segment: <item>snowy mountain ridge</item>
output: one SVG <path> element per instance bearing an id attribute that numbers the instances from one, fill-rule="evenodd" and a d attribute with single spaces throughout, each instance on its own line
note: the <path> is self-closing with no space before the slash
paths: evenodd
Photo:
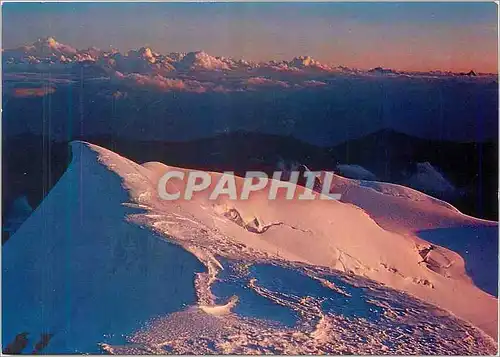
<path id="1" fill-rule="evenodd" d="M 491 237 L 496 238 L 498 224 L 463 215 L 448 204 L 403 186 L 354 180 L 335 176 L 331 191 L 342 193 L 342 201 L 267 200 L 267 190 L 257 191 L 247 201 L 232 201 L 223 197 L 209 202 L 207 192 L 198 192 L 191 201 L 161 201 L 156 194 L 158 178 L 171 169 L 190 171 L 153 161 L 140 165 L 104 148 L 84 142 L 72 142 L 72 164 L 42 203 L 3 248 L 3 341 L 11 341 L 23 330 L 34 336 L 47 332 L 51 335 L 45 353 L 98 353 L 98 344 L 108 353 L 161 353 L 167 351 L 183 353 L 280 351 L 284 353 L 332 353 L 345 351 L 397 353 L 492 353 L 497 350 L 496 331 L 497 299 L 480 278 L 494 281 L 496 259 L 477 251 L 462 256 L 447 247 L 454 241 L 447 238 L 437 245 L 423 239 L 418 232 L 426 231 L 431 239 L 453 229 L 453 236 L 462 235 L 466 242 L 475 238 L 462 227 L 474 227 L 475 232 L 483 232 L 481 244 L 486 250 Z M 268 313 L 261 318 L 250 314 L 258 306 Z M 467 264 L 479 258 L 482 263 L 471 268 Z M 289 324 L 269 325 L 269 318 Z M 211 173 L 213 185 L 220 173 Z M 178 188 L 178 182 L 170 183 L 169 189 Z M 372 338 L 358 342 L 365 333 Z M 260 231 L 261 223 L 272 227 Z"/>
<path id="2" fill-rule="evenodd" d="M 472 69 L 469 73 L 457 73 L 437 71 L 425 72 L 418 72 L 400 71 L 378 67 L 368 70 L 362 70 L 321 63 L 310 56 L 298 56 L 290 60 L 259 62 L 246 61 L 242 59 L 227 58 L 210 55 L 203 51 L 197 51 L 185 53 L 174 52 L 165 55 L 155 52 L 150 47 L 142 47 L 137 50 L 131 50 L 124 54 L 115 49 L 101 50 L 94 47 L 86 49 L 77 49 L 59 42 L 53 36 L 39 39 L 32 44 L 12 49 L 2 49 L 2 55 L 5 68 L 14 70 L 23 65 L 39 65 L 51 66 L 55 68 L 81 63 L 93 63 L 104 68 L 110 68 L 119 72 L 128 73 L 134 72 L 143 73 L 150 71 L 158 73 L 172 72 L 213 71 L 221 71 L 225 72 L 238 71 L 266 70 L 274 72 L 341 73 L 376 75 L 414 75 L 453 76 L 457 75 L 468 76 L 478 76 Z"/>

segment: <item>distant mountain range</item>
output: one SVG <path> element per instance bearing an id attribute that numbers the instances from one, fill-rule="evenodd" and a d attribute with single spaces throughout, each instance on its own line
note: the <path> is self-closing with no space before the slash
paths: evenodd
<path id="1" fill-rule="evenodd" d="M 490 74 L 477 74 L 473 71 L 466 73 L 457 73 L 442 71 L 419 72 L 401 71 L 377 67 L 367 71 L 336 65 L 323 64 L 309 56 L 299 56 L 287 61 L 252 62 L 239 59 L 212 56 L 202 51 L 179 53 L 160 54 L 147 47 L 122 53 L 117 50 L 103 50 L 93 47 L 86 49 L 78 49 L 58 42 L 52 37 L 40 38 L 32 44 L 12 49 L 3 49 L 3 57 L 4 71 L 16 71 L 31 70 L 44 71 L 48 70 L 57 71 L 67 71 L 78 65 L 93 66 L 95 71 L 112 76 L 117 76 L 135 73 L 145 75 L 157 75 L 167 77 L 196 72 L 213 71 L 227 73 L 236 72 L 257 75 L 263 75 L 275 72 L 296 73 L 336 73 L 374 75 L 382 75 L 473 76 Z"/>
<path id="2" fill-rule="evenodd" d="M 159 161 L 171 165 L 213 171 L 233 171 L 242 176 L 246 170 L 261 170 L 269 173 L 279 168 L 280 163 L 305 165 L 311 170 L 330 170 L 341 174 L 340 165 L 359 165 L 374 174 L 378 180 L 411 186 L 416 176 L 426 162 L 441 173 L 455 189 L 454 193 L 440 197 L 443 192 L 427 192 L 445 199 L 466 213 L 479 217 L 497 220 L 498 214 L 496 197 L 498 168 L 497 142 L 475 143 L 459 143 L 444 141 L 425 140 L 388 130 L 384 130 L 331 147 L 320 147 L 306 143 L 291 137 L 245 132 L 236 132 L 213 137 L 185 142 L 143 141 L 122 139 L 112 136 L 99 136 L 79 138 L 107 148 L 138 162 Z M 26 134 L 5 139 L 3 143 L 3 219 L 17 219 L 8 215 L 16 200 L 26 195 L 29 205 L 36 207 L 64 172 L 71 158 L 68 142 L 50 141 L 41 136 Z M 9 235 L 4 231 L 4 240 Z"/>

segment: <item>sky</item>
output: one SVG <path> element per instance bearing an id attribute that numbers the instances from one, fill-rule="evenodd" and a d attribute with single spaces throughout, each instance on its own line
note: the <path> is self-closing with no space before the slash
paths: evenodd
<path id="1" fill-rule="evenodd" d="M 11 48 L 34 42 L 37 38 L 52 36 L 59 42 L 78 48 L 97 47 L 105 50 L 111 46 L 122 51 L 139 48 L 146 45 L 161 53 L 203 50 L 212 55 L 257 60 L 288 60 L 301 55 L 309 55 L 323 63 L 360 68 L 386 67 L 402 70 L 431 70 L 474 71 L 498 73 L 498 32 L 497 5 L 493 3 L 323 3 L 123 3 L 4 3 L 2 7 L 2 48 Z"/>

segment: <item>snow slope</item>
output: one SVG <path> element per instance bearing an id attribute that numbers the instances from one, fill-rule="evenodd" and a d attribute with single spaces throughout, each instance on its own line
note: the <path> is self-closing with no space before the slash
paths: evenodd
<path id="1" fill-rule="evenodd" d="M 343 194 L 342 201 L 309 201 L 285 200 L 281 190 L 279 200 L 267 201 L 267 190 L 253 193 L 247 201 L 231 201 L 221 195 L 217 201 L 207 200 L 211 190 L 196 193 L 192 200 L 162 201 L 157 196 L 157 180 L 168 170 L 176 169 L 160 163 L 137 164 L 103 148 L 88 143 L 74 142 L 72 165 L 41 205 L 6 244 L 3 253 L 3 341 L 12 341 L 16 334 L 26 331 L 35 338 L 42 332 L 55 333 L 45 352 L 92 352 L 100 341 L 109 353 L 156 353 L 168 344 L 169 351 L 187 353 L 212 351 L 230 353 L 270 352 L 309 353 L 361 352 L 366 353 L 495 353 L 497 344 L 463 320 L 496 338 L 497 298 L 480 289 L 467 274 L 463 258 L 455 252 L 446 235 L 434 248 L 417 234 L 424 229 L 476 229 L 489 236 L 497 233 L 497 224 L 465 216 L 446 203 L 401 186 L 334 177 L 332 192 Z M 304 275 L 307 281 L 289 277 L 289 273 L 266 269 L 268 263 Z M 329 289 L 316 295 L 310 281 L 318 281 Z M 266 317 L 295 327 L 269 327 Z M 182 182 L 170 181 L 167 189 L 182 188 Z M 338 294 L 343 295 L 349 305 L 341 309 Z M 213 187 L 221 173 L 211 173 Z M 128 335 L 130 346 L 124 345 L 122 335 Z M 277 311 L 277 305 L 286 307 L 289 312 Z M 358 303 L 351 299 L 358 295 L 363 297 Z M 236 185 L 241 189 L 242 179 L 237 178 Z M 259 295 L 265 302 L 254 304 Z M 184 309 L 187 304 L 201 309 Z M 390 288 L 412 294 L 402 294 Z"/>
<path id="2" fill-rule="evenodd" d="M 246 201 L 231 201 L 222 195 L 216 202 L 207 200 L 211 190 L 196 193 L 191 201 L 162 201 L 157 198 L 156 185 L 159 177 L 172 168 L 160 163 L 150 163 L 132 168 L 116 154 L 95 146 L 90 147 L 100 153 L 101 160 L 124 179 L 124 184 L 134 199 L 152 211 L 153 215 L 136 215 L 135 220 L 154 228 L 157 232 L 175 237 L 220 255 L 220 250 L 213 251 L 214 237 L 222 235 L 216 242 L 226 245 L 225 256 L 252 257 L 258 252 L 288 260 L 330 267 L 369 278 L 399 290 L 406 291 L 417 297 L 448 310 L 482 329 L 491 336 L 497 336 L 497 298 L 475 286 L 466 272 L 464 260 L 460 255 L 446 248 L 447 241 L 429 252 L 430 244 L 418 237 L 418 232 L 425 229 L 471 227 L 480 230 L 487 229 L 490 234 L 496 234 L 498 227 L 496 222 L 490 222 L 463 215 L 451 205 L 409 188 L 391 184 L 350 180 L 336 175 L 330 192 L 342 194 L 342 201 L 310 201 L 284 200 L 284 191 L 278 191 L 278 200 L 268 201 L 268 189 L 256 192 Z M 185 215 L 195 218 L 195 222 L 185 227 L 170 222 L 174 207 Z M 204 241 L 193 237 L 193 229 L 215 233 Z M 271 226 L 259 235 L 248 229 L 255 221 L 261 226 Z M 215 186 L 220 173 L 210 173 L 213 177 L 211 188 Z M 238 218 L 231 223 L 225 218 L 235 214 Z M 243 179 L 236 179 L 237 190 L 241 189 Z M 149 180 L 149 185 L 137 175 L 138 171 Z M 297 193 L 304 189 L 297 186 Z M 230 237 L 231 244 L 223 237 Z"/>
<path id="3" fill-rule="evenodd" d="M 44 353 L 95 353 L 100 351 L 96 341 L 120 343 L 124 340 L 122 334 L 129 334 L 138 329 L 144 321 L 155 316 L 179 310 L 186 304 L 193 304 L 196 296 L 192 281 L 195 273 L 203 271 L 204 267 L 195 258 L 178 247 L 124 220 L 124 216 L 135 211 L 121 205 L 128 199 L 128 194 L 121 187 L 119 178 L 97 162 L 97 154 L 79 144 L 73 144 L 73 160 L 68 170 L 42 203 L 2 248 L 2 339 L 5 347 L 18 333 L 29 332 L 30 344 L 24 352 L 30 353 L 42 333 L 55 333 Z"/>

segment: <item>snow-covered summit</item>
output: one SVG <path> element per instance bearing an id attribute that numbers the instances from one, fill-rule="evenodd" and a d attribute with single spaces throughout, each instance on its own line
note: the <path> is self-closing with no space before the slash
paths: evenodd
<path id="1" fill-rule="evenodd" d="M 29 52 L 33 55 L 46 55 L 50 54 L 69 55 L 73 55 L 77 53 L 77 50 L 72 47 L 58 42 L 52 37 L 47 37 L 39 39 L 30 46 L 26 47 L 27 52 Z"/>
<path id="2" fill-rule="evenodd" d="M 420 318 L 419 323 L 429 318 L 456 324 L 469 333 L 457 339 L 473 335 L 474 352 L 492 353 L 495 343 L 470 323 L 492 336 L 496 336 L 497 299 L 476 286 L 466 274 L 464 258 L 446 247 L 450 242 L 445 239 L 439 245 L 431 244 L 418 236 L 420 229 L 458 229 L 465 224 L 493 237 L 497 234 L 497 224 L 465 216 L 445 203 L 403 186 L 353 180 L 333 176 L 331 191 L 342 194 L 342 201 L 308 201 L 286 200 L 282 194 L 274 201 L 268 200 L 268 189 L 253 193 L 248 200 L 208 199 L 209 191 L 198 192 L 191 200 L 163 201 L 156 195 L 159 177 L 170 170 L 191 171 L 155 162 L 140 165 L 104 148 L 84 142 L 73 142 L 71 165 L 42 203 L 5 245 L 2 252 L 3 314 L 2 341 L 13 341 L 15 336 L 25 331 L 32 335 L 31 350 L 40 333 L 52 334 L 45 353 L 73 353 L 98 352 L 97 341 L 117 346 L 126 343 L 122 336 L 162 321 L 155 318 L 178 312 L 200 312 L 207 318 L 224 314 L 226 323 L 234 306 L 248 306 L 248 287 L 268 302 L 287 303 L 315 316 L 313 340 L 309 329 L 305 337 L 318 346 L 318 351 L 330 351 L 315 339 L 331 332 L 327 325 L 338 326 L 338 320 L 327 318 L 321 307 L 309 298 L 298 301 L 287 299 L 286 285 L 276 292 L 259 288 L 265 282 L 266 274 L 260 274 L 239 290 L 241 301 L 236 297 L 220 305 L 212 289 L 216 282 L 223 280 L 223 260 L 237 263 L 241 270 L 254 275 L 258 264 L 305 271 L 329 289 L 342 292 L 346 283 L 357 285 L 369 278 L 373 290 L 366 290 L 362 295 L 387 287 L 406 292 L 405 305 L 412 295 L 452 313 L 462 320 L 427 305 L 425 319 Z M 339 271 L 346 277 L 341 286 L 333 284 L 317 271 Z M 154 340 L 161 340 L 161 325 L 151 331 Z M 182 182 L 171 182 L 167 189 L 182 189 Z M 370 311 L 386 306 L 389 295 L 383 297 L 385 305 L 370 305 Z M 209 172 L 214 184 L 221 174 Z M 241 187 L 243 178 L 235 177 L 237 187 Z M 167 320 L 168 328 L 176 326 L 175 321 Z M 353 317 L 352 324 L 367 323 Z M 344 293 L 342 302 L 353 297 Z M 249 331 L 238 329 L 238 336 Z M 465 241 L 477 238 L 465 235 Z M 237 340 L 234 346 L 246 342 Z M 305 190 L 297 185 L 297 192 Z"/>
<path id="3" fill-rule="evenodd" d="M 152 50 L 148 47 L 141 47 L 140 49 L 136 50 L 132 50 L 128 52 L 127 56 L 131 58 L 139 58 L 144 60 L 147 62 L 152 63 L 152 64 L 156 62 L 156 56 L 154 56 Z"/>
<path id="4" fill-rule="evenodd" d="M 295 57 L 292 61 L 288 62 L 289 66 L 294 68 L 303 69 L 308 68 L 322 70 L 327 71 L 332 69 L 328 66 L 323 64 L 313 58 L 309 56 L 298 56 L 300 57 Z"/>
<path id="5" fill-rule="evenodd" d="M 215 57 L 210 55 L 203 51 L 199 51 L 195 52 L 190 52 L 185 55 L 176 65 L 177 68 L 187 70 L 230 70 L 230 61 L 223 59 L 225 58 Z"/>

